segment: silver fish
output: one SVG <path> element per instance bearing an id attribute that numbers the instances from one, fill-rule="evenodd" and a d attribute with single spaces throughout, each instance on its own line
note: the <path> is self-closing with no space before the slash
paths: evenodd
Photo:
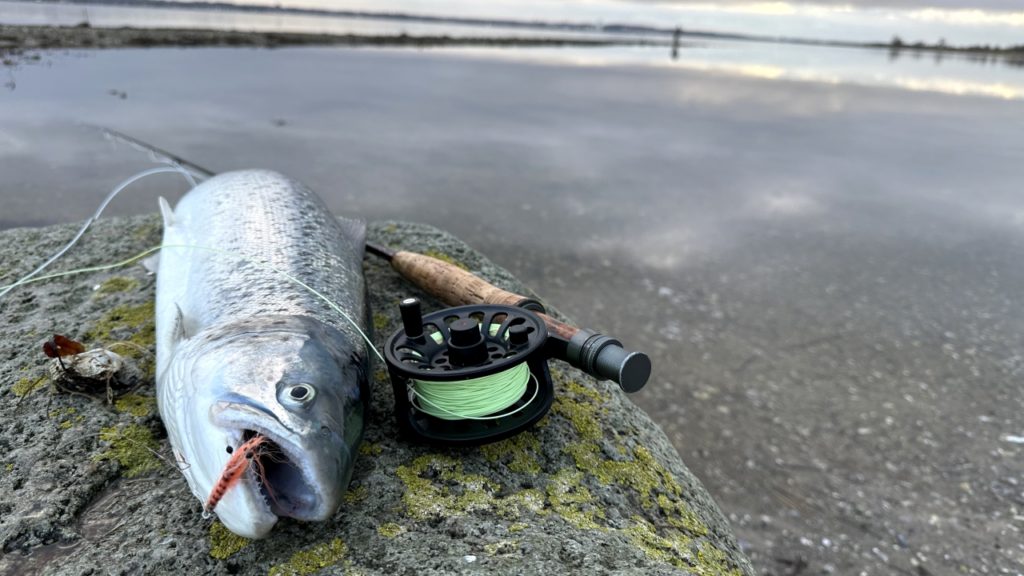
<path id="1" fill-rule="evenodd" d="M 158 404 L 169 439 L 193 495 L 206 503 L 233 450 L 258 433 L 269 439 L 270 453 L 259 458 L 264 475 L 249 469 L 213 510 L 230 531 L 249 538 L 264 537 L 281 516 L 310 521 L 329 519 L 337 510 L 349 482 L 368 407 L 367 347 L 356 326 L 366 332 L 368 308 L 362 271 L 365 229 L 361 222 L 335 219 L 316 195 L 301 184 L 273 172 L 252 170 L 219 174 L 193 188 L 173 209 L 161 198 L 164 232 L 157 279 L 156 314 Z M 312 293 L 267 267 L 288 273 L 334 302 L 353 320 L 347 320 Z"/>

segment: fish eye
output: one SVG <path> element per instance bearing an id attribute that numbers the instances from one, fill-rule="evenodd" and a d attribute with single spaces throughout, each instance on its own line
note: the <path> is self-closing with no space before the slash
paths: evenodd
<path id="1" fill-rule="evenodd" d="M 286 404 L 297 406 L 302 406 L 306 405 L 312 401 L 316 394 L 316 390 L 312 385 L 304 383 L 294 385 L 284 388 L 282 401 Z"/>

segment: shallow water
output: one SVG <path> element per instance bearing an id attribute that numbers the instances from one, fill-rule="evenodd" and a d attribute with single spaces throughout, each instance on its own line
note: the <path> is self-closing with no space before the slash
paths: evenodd
<path id="1" fill-rule="evenodd" d="M 139 152 L 102 140 L 87 124 L 108 125 L 217 170 L 264 166 L 298 177 L 324 196 L 333 211 L 373 219 L 413 219 L 448 229 L 525 280 L 551 304 L 581 322 L 652 354 L 656 371 L 648 388 L 634 397 L 661 425 L 728 514 L 757 564 L 781 571 L 802 556 L 814 571 L 877 565 L 879 574 L 924 563 L 933 569 L 943 554 L 964 565 L 1021 569 L 1024 557 L 1005 498 L 991 488 L 1022 476 L 1021 447 L 1003 439 L 1021 431 L 1024 330 L 1024 197 L 1020 192 L 1024 147 L 1024 102 L 998 95 L 908 88 L 883 80 L 744 73 L 734 68 L 675 65 L 666 57 L 621 50 L 159 49 L 47 53 L 41 62 L 1 71 L 13 87 L 0 93 L 0 228 L 84 219 L 115 183 L 150 164 Z M 181 181 L 161 176 L 117 199 L 110 214 L 154 211 L 159 193 L 175 198 L 185 191 Z M 1022 81 L 1017 69 L 990 65 L 962 75 L 946 64 L 898 62 L 901 67 L 947 73 L 963 82 L 976 72 L 1013 87 Z M 880 79 L 893 70 L 883 54 L 870 53 Z M 1005 545 L 993 554 L 990 542 L 1001 538 Z"/>

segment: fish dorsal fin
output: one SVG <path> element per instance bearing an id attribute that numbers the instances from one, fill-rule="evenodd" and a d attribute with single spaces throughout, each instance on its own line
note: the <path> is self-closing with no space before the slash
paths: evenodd
<path id="1" fill-rule="evenodd" d="M 175 302 L 176 315 L 175 313 L 174 327 L 171 333 L 172 341 L 176 343 L 188 338 L 185 321 L 185 316 L 180 306 Z"/>
<path id="2" fill-rule="evenodd" d="M 175 218 L 174 212 L 167 200 L 161 196 L 158 201 L 165 229 L 173 227 Z"/>
<path id="3" fill-rule="evenodd" d="M 363 252 L 365 248 L 366 228 L 366 224 L 363 220 L 338 217 L 337 220 L 345 235 L 353 240 L 353 244 L 352 249 L 356 250 L 355 258 L 360 261 L 363 257 Z"/>

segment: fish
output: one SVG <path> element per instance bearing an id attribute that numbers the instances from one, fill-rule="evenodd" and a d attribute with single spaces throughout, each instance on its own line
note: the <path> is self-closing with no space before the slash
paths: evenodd
<path id="1" fill-rule="evenodd" d="M 175 457 L 193 495 L 206 504 L 230 461 L 232 452 L 256 437 L 265 437 L 257 463 L 217 499 L 213 511 L 228 530 L 248 538 L 264 538 L 281 517 L 313 522 L 330 519 L 339 509 L 350 479 L 369 408 L 369 359 L 364 335 L 369 334 L 369 308 L 362 268 L 366 225 L 360 221 L 334 217 L 314 191 L 285 176 L 268 170 L 246 170 L 217 174 L 189 190 L 173 209 L 162 197 L 163 238 L 157 270 L 155 314 L 156 338 L 156 380 L 158 407 Z M 331 300 L 345 315 L 340 314 L 311 290 Z M 284 276 L 304 283 L 310 290 Z"/>

